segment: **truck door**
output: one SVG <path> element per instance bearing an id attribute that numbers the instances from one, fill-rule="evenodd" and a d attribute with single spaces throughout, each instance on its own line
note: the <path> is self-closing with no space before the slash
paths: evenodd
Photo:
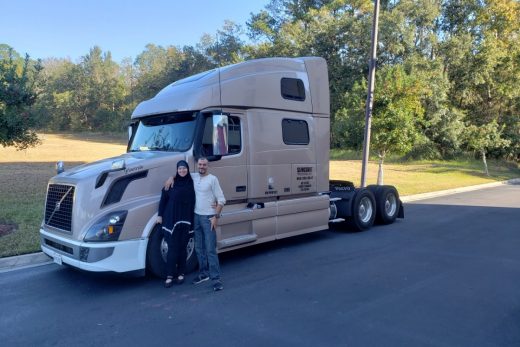
<path id="1" fill-rule="evenodd" d="M 246 141 L 243 140 L 243 134 L 248 132 L 243 130 L 247 126 L 244 114 L 236 113 L 225 113 L 227 120 L 227 124 L 215 124 L 218 120 L 219 115 L 211 114 L 203 114 L 204 118 L 203 133 L 201 137 L 201 143 L 198 155 L 207 157 L 210 162 L 209 172 L 218 178 L 226 199 L 228 205 L 245 202 L 247 197 L 247 164 L 248 160 L 247 158 Z"/>
<path id="2" fill-rule="evenodd" d="M 203 133 L 199 138 L 199 152 L 194 151 L 195 157 L 206 156 L 210 162 L 209 172 L 218 177 L 227 202 L 217 229 L 217 246 L 219 250 L 239 246 L 246 243 L 255 242 L 259 236 L 253 231 L 253 224 L 254 210 L 248 207 L 247 200 L 248 188 L 248 142 L 244 139 L 247 132 L 247 126 L 246 117 L 241 112 L 228 112 L 222 117 L 216 114 L 204 114 L 201 126 Z M 274 226 L 270 230 L 274 230 Z"/>

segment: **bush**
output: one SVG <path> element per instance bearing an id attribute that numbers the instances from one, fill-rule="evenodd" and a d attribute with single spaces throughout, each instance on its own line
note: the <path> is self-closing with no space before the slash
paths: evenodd
<path id="1" fill-rule="evenodd" d="M 402 159 L 409 160 L 430 160 L 443 159 L 435 144 L 429 139 L 425 136 L 421 136 L 416 142 L 411 151 L 406 154 Z"/>

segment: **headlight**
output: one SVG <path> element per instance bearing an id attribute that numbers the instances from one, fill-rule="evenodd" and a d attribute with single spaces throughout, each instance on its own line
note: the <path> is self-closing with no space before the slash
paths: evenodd
<path id="1" fill-rule="evenodd" d="M 84 238 L 84 242 L 90 242 L 117 241 L 124 224 L 127 215 L 127 211 L 117 211 L 108 214 L 99 219 L 94 225 L 89 228 Z"/>

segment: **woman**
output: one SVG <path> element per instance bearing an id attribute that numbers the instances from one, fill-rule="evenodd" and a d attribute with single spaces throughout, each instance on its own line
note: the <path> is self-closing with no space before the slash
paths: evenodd
<path id="1" fill-rule="evenodd" d="M 182 160 L 177 163 L 177 171 L 173 188 L 166 191 L 163 188 L 159 205 L 157 223 L 162 224 L 162 229 L 166 241 L 168 245 L 167 264 L 165 287 L 171 287 L 174 281 L 178 284 L 183 284 L 186 264 L 186 250 L 189 231 L 192 230 L 195 201 L 195 195 L 193 181 L 189 171 L 189 167 L 186 161 Z"/>

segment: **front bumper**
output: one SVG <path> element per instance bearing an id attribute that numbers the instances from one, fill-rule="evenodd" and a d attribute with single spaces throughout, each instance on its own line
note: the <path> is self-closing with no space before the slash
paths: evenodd
<path id="1" fill-rule="evenodd" d="M 95 272 L 126 272 L 145 269 L 146 264 L 146 252 L 148 239 L 145 238 L 141 239 L 122 241 L 109 242 L 89 243 L 71 240 L 44 230 L 40 228 L 40 242 L 42 251 L 53 259 L 58 264 L 64 263 L 83 270 Z"/>

